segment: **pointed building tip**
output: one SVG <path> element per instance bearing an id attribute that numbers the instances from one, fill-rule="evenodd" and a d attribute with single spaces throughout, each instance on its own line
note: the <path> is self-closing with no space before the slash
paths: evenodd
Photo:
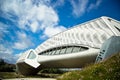
<path id="1" fill-rule="evenodd" d="M 116 20 L 114 18 L 107 16 L 101 16 L 101 18 L 108 19 L 108 20 L 112 19 Z"/>
<path id="2" fill-rule="evenodd" d="M 101 16 L 101 18 L 109 18 L 111 17 L 105 16 Z"/>

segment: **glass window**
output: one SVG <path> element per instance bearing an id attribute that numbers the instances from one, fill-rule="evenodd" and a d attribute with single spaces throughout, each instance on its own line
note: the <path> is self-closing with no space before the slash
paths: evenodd
<path id="1" fill-rule="evenodd" d="M 46 55 L 46 51 L 45 51 L 41 53 L 44 55 Z"/>
<path id="2" fill-rule="evenodd" d="M 80 47 L 74 47 L 72 52 L 79 52 L 80 51 Z"/>
<path id="3" fill-rule="evenodd" d="M 49 54 L 50 56 L 52 53 L 52 51 L 50 51 Z"/>
<path id="4" fill-rule="evenodd" d="M 43 55 L 43 51 L 42 53 L 38 53 L 41 55 Z"/>
<path id="5" fill-rule="evenodd" d="M 120 29 L 119 28 L 115 26 L 115 27 L 120 33 Z"/>
<path id="6" fill-rule="evenodd" d="M 28 56 L 28 59 L 32 59 L 36 58 L 36 56 L 34 52 L 32 51 L 31 50 Z"/>
<path id="7" fill-rule="evenodd" d="M 46 55 L 50 55 L 50 54 L 49 50 Z"/>
<path id="8" fill-rule="evenodd" d="M 80 51 L 84 51 L 88 49 L 84 47 L 81 47 Z"/>
<path id="9" fill-rule="evenodd" d="M 56 55 L 69 53 L 73 53 L 87 50 L 88 48 L 87 47 L 73 46 L 69 46 L 65 47 L 59 47 L 45 51 L 39 54 L 42 55 Z"/>
<path id="10" fill-rule="evenodd" d="M 49 55 L 49 52 L 46 52 L 45 55 Z"/>
<path id="11" fill-rule="evenodd" d="M 60 47 L 58 50 L 57 49 L 55 54 L 58 55 L 60 52 Z"/>
<path id="12" fill-rule="evenodd" d="M 71 53 L 73 48 L 74 47 L 68 47 L 66 51 L 66 53 Z"/>
<path id="13" fill-rule="evenodd" d="M 54 55 L 56 51 L 57 50 L 54 50 L 51 55 Z"/>
<path id="14" fill-rule="evenodd" d="M 65 54 L 66 48 L 62 48 L 60 52 L 60 54 Z"/>

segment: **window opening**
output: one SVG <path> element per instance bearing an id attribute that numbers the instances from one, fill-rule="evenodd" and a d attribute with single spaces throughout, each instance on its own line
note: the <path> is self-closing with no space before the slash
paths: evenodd
<path id="1" fill-rule="evenodd" d="M 62 48 L 60 54 L 65 54 L 66 48 L 64 48 L 66 47 Z"/>
<path id="2" fill-rule="evenodd" d="M 59 47 L 48 50 L 41 53 L 38 55 L 54 55 L 65 54 L 78 52 L 87 50 L 88 48 L 87 47 L 75 46 L 66 46 L 62 47 Z"/>
<path id="3" fill-rule="evenodd" d="M 111 19 L 109 18 L 108 19 L 111 23 Z"/>
<path id="4" fill-rule="evenodd" d="M 55 55 L 56 51 L 56 49 L 54 49 L 52 55 Z"/>
<path id="5" fill-rule="evenodd" d="M 60 53 L 60 49 L 59 47 L 56 51 L 55 55 L 56 53 L 56 55 Z"/>
<path id="6" fill-rule="evenodd" d="M 74 47 L 73 52 L 79 52 L 80 48 L 81 47 Z"/>
<path id="7" fill-rule="evenodd" d="M 120 32 L 120 29 L 118 27 L 114 26 L 119 32 Z"/>
<path id="8" fill-rule="evenodd" d="M 28 56 L 28 59 L 35 59 L 36 57 L 35 53 L 32 51 L 31 50 Z"/>
<path id="9" fill-rule="evenodd" d="M 71 53 L 72 51 L 72 47 L 68 47 L 66 50 L 66 53 Z"/>
<path id="10" fill-rule="evenodd" d="M 82 47 L 81 47 L 80 51 L 83 51 L 87 49 L 88 48 Z"/>

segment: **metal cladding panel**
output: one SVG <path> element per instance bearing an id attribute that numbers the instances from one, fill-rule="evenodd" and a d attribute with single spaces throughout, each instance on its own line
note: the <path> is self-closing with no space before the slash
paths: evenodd
<path id="1" fill-rule="evenodd" d="M 17 61 L 18 62 L 22 61 L 23 62 L 24 62 L 24 58 L 25 60 L 28 54 L 29 50 L 28 50 L 26 51 L 21 55 Z"/>
<path id="2" fill-rule="evenodd" d="M 120 36 L 113 36 L 111 37 L 103 43 L 103 44 L 101 48 L 99 54 L 96 59 L 96 62 L 98 62 L 103 60 L 113 55 L 114 54 L 118 54 L 116 53 L 120 52 Z"/>
<path id="3" fill-rule="evenodd" d="M 113 20 L 110 18 L 106 17 L 102 17 L 97 19 L 81 24 L 67 30 L 56 35 L 55 35 L 47 40 L 36 48 L 35 50 L 38 54 L 39 53 L 48 49 L 59 46 L 70 45 L 82 45 L 96 48 L 100 48 L 103 42 L 109 38 L 114 35 L 117 36 L 119 35 L 119 31 L 118 33 L 117 30 L 115 28 L 111 28 L 115 26 L 112 25 L 116 23 L 116 21 L 114 19 L 112 24 L 111 21 L 109 19 Z M 118 21 L 117 22 L 118 22 L 117 27 L 118 25 L 120 29 L 120 25 Z"/>

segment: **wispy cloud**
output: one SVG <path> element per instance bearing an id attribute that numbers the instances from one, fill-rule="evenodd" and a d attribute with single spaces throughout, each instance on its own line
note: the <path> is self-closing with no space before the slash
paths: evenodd
<path id="1" fill-rule="evenodd" d="M 12 24 L 13 22 L 14 26 L 12 25 L 5 24 L 1 22 L 0 23 L 0 41 L 4 41 L 3 42 L 3 43 L 1 42 L 0 45 L 4 45 L 3 46 L 7 51 L 7 47 L 6 46 L 10 46 L 11 46 L 10 50 L 13 52 L 8 53 L 14 56 L 16 56 L 19 54 L 13 54 L 14 50 L 22 50 L 20 51 L 27 49 L 25 48 L 29 48 L 35 44 L 35 43 L 32 42 L 32 38 L 35 37 L 31 35 L 40 34 L 36 36 L 41 36 L 40 40 L 41 39 L 43 39 L 42 37 L 48 38 L 49 37 L 62 31 L 66 29 L 64 26 L 59 25 L 59 17 L 55 10 L 54 10 L 53 6 L 50 5 L 50 0 L 0 0 L 0 15 L 1 13 L 0 17 L 5 18 L 3 19 L 9 20 Z M 2 40 L 4 35 L 8 32 L 7 31 L 9 32 L 9 30 L 14 31 L 11 33 L 9 33 L 13 35 L 9 35 L 8 34 L 9 38 L 15 38 L 17 39 L 12 39 L 5 38 L 8 39 L 8 42 L 10 45 L 5 44 L 5 42 L 6 40 Z M 8 54 L 5 52 L 1 52 L 1 54 Z M 60 1 L 59 2 L 62 3 L 64 2 L 64 0 Z M 58 5 L 60 4 L 56 3 L 56 6 L 60 6 Z M 11 26 L 13 26 L 13 29 L 11 29 Z M 39 39 L 39 37 L 36 37 L 36 39 Z M 30 33 L 29 35 L 26 33 Z M 37 45 L 39 45 L 38 43 Z M 8 57 L 7 55 L 6 57 Z M 51 30 L 48 30 L 49 29 Z"/>
<path id="2" fill-rule="evenodd" d="M 8 47 L 4 46 L 6 45 L 0 44 L 0 58 L 1 58 L 10 63 L 15 63 L 17 58 L 20 56 L 18 55 L 13 54 L 13 52 L 12 48 Z"/>
<path id="3" fill-rule="evenodd" d="M 3 38 L 5 34 L 9 32 L 7 29 L 8 29 L 8 25 L 5 24 L 0 22 L 0 41 L 2 41 L 2 37 Z"/>
<path id="4" fill-rule="evenodd" d="M 23 32 L 17 32 L 18 40 L 19 41 L 15 42 L 13 48 L 21 50 L 23 50 L 30 47 L 30 46 L 34 45 L 31 41 L 31 37 L 30 37 Z"/>
<path id="5" fill-rule="evenodd" d="M 64 5 L 65 1 L 66 0 L 57 0 L 51 3 L 52 7 L 56 8 Z"/>
<path id="6" fill-rule="evenodd" d="M 35 1 L 29 0 L 21 1 L 15 0 L 11 0 L 11 2 L 6 0 L 5 0 L 2 5 L 2 10 L 4 13 L 4 15 L 9 15 L 7 14 L 11 15 L 11 12 L 13 16 L 14 15 L 18 17 L 18 22 L 17 20 L 18 27 L 24 30 L 29 30 L 33 32 L 34 33 L 39 32 L 41 30 L 45 30 L 45 28 L 52 27 L 54 26 L 57 27 L 56 24 L 58 24 L 59 20 L 59 17 L 55 11 L 50 5 L 46 5 L 47 2 L 51 2 L 48 0 L 39 0 Z M 10 18 L 12 17 L 10 16 L 6 16 Z M 60 1 L 62 3 L 63 1 L 64 0 Z M 10 3 L 12 4 L 9 4 Z"/>
<path id="7" fill-rule="evenodd" d="M 70 1 L 73 9 L 73 14 L 77 17 L 82 16 L 85 12 L 87 7 L 88 1 L 89 0 L 82 0 L 74 1 L 76 0 L 72 0 Z"/>
<path id="8" fill-rule="evenodd" d="M 10 63 L 15 63 L 16 59 L 19 57 L 15 58 L 17 57 L 14 57 L 13 50 L 11 47 L 9 42 L 5 40 L 4 41 L 5 36 L 9 34 L 8 25 L 5 24 L 0 22 L 0 58 L 1 58 Z"/>
<path id="9" fill-rule="evenodd" d="M 25 29 L 26 29 L 26 25 L 30 27 L 28 28 L 33 32 L 35 33 L 36 32 L 40 30 L 42 30 L 47 27 L 50 27 L 50 25 L 54 26 L 53 25 L 58 23 L 59 19 L 57 14 L 56 13 L 52 8 L 53 7 L 49 7 L 45 5 L 39 5 L 39 7 L 35 6 L 34 6 L 28 10 L 30 11 L 26 13 L 28 14 L 25 14 L 21 19 L 20 17 L 19 25 L 20 25 Z"/>
<path id="10" fill-rule="evenodd" d="M 93 3 L 90 4 L 87 10 L 88 11 L 92 10 L 93 9 L 97 9 L 100 5 L 102 2 L 102 0 L 97 0 L 96 3 L 93 4 Z"/>
<path id="11" fill-rule="evenodd" d="M 72 12 L 75 17 L 80 17 L 81 16 L 88 11 L 88 12 L 99 7 L 102 1 L 103 0 L 96 0 L 96 3 L 90 3 L 89 5 L 89 0 L 71 0 L 70 2 L 72 6 L 73 10 L 73 12 Z"/>

